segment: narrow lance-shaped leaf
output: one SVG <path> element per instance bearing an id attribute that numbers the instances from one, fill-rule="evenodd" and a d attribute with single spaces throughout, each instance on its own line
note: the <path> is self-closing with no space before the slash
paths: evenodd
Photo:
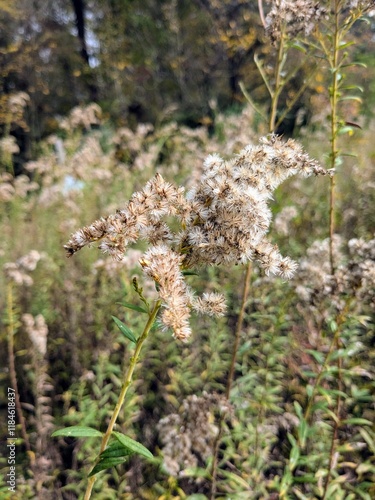
<path id="1" fill-rule="evenodd" d="M 134 305 L 130 303 L 124 302 L 118 302 L 115 304 L 121 305 L 129 309 L 131 309 L 138 312 L 145 313 L 147 314 L 148 312 L 146 309 L 140 306 Z"/>
<path id="2" fill-rule="evenodd" d="M 99 431 L 93 428 L 81 426 L 71 426 L 55 431 L 52 435 L 52 437 L 58 437 L 62 436 L 67 437 L 102 437 L 102 433 Z"/>
<path id="3" fill-rule="evenodd" d="M 112 317 L 122 334 L 131 341 L 135 343 L 137 342 L 137 340 L 132 331 L 122 322 L 117 318 L 113 316 Z"/>
<path id="4" fill-rule="evenodd" d="M 354 418 L 349 418 L 342 421 L 344 424 L 353 425 L 367 425 L 371 426 L 372 424 L 372 422 L 364 418 L 356 417 L 352 417 Z"/>
<path id="5" fill-rule="evenodd" d="M 116 441 L 110 444 L 100 455 L 100 460 L 106 459 L 107 458 L 124 457 L 133 454 L 133 452 L 116 440 Z"/>
<path id="6" fill-rule="evenodd" d="M 115 431 L 111 434 L 116 437 L 119 442 L 130 451 L 137 454 L 141 455 L 147 458 L 153 458 L 153 456 L 151 452 L 145 447 L 140 443 L 136 441 L 121 433 Z"/>
<path id="7" fill-rule="evenodd" d="M 116 441 L 111 443 L 100 455 L 98 463 L 94 467 L 90 473 L 89 477 L 109 468 L 125 463 L 128 457 L 133 454 L 133 452 L 116 440 Z"/>
<path id="8" fill-rule="evenodd" d="M 123 463 L 127 460 L 127 457 L 114 457 L 110 458 L 105 458 L 104 460 L 100 460 L 95 466 L 89 474 L 88 476 L 90 477 L 102 471 Z"/>

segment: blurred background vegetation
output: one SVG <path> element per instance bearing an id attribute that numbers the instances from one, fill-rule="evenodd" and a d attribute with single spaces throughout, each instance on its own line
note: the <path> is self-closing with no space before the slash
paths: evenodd
<path id="1" fill-rule="evenodd" d="M 15 164 L 30 159 L 37 154 L 39 140 L 56 131 L 58 126 L 58 117 L 66 114 L 76 105 L 95 101 L 115 126 L 129 125 L 133 127 L 140 121 L 156 124 L 170 118 L 193 127 L 201 125 L 213 126 L 214 118 L 213 100 L 221 111 L 241 109 L 246 101 L 239 87 L 241 80 L 254 101 L 260 104 L 266 103 L 266 90 L 254 62 L 254 55 L 265 58 L 273 48 L 265 39 L 264 30 L 259 18 L 257 1 L 233 0 L 156 1 L 150 0 L 72 1 L 48 0 L 44 1 L 18 0 L 11 2 L 4 0 L 0 3 L 0 68 L 1 99 L 0 106 L 0 125 L 3 131 L 8 126 L 7 97 L 17 91 L 26 92 L 30 97 L 24 122 L 11 123 L 12 133 L 16 137 L 22 150 Z M 373 38 L 373 27 L 359 23 L 353 32 L 358 43 L 355 58 L 367 64 L 367 69 L 356 73 L 355 82 L 366 89 L 366 107 L 360 111 L 370 116 L 374 107 L 375 93 L 373 80 L 374 60 L 372 56 Z M 301 122 L 310 119 L 325 82 L 323 75 L 318 73 L 293 108 L 281 131 L 293 133 L 297 112 Z M 285 90 L 281 100 L 291 99 L 306 77 L 309 67 L 302 67 Z M 299 61 L 299 53 L 295 50 L 294 60 Z"/>
<path id="2" fill-rule="evenodd" d="M 116 303 L 137 301 L 132 286 L 142 245 L 131 251 L 124 266 L 102 258 L 94 248 L 67 260 L 62 247 L 71 232 L 101 216 L 114 212 L 157 171 L 170 181 L 190 187 L 199 176 L 204 158 L 212 152 L 227 158 L 269 131 L 260 116 L 269 112 L 268 94 L 253 58 L 272 60 L 274 49 L 265 36 L 256 1 L 234 0 L 0 0 L 0 229 L 0 265 L 7 272 L 0 277 L 1 335 L 1 435 L 6 435 L 6 387 L 12 385 L 16 374 L 24 422 L 18 424 L 17 464 L 18 494 L 9 494 L 6 483 L 7 462 L 1 461 L 0 498 L 76 499 L 83 495 L 85 478 L 98 446 L 94 440 L 51 439 L 52 430 L 72 424 L 105 428 L 121 384 L 121 368 L 132 352 L 110 318 L 117 315 L 135 331 L 142 329 L 141 318 Z M 298 280 L 289 284 L 264 276 L 254 267 L 230 409 L 225 421 L 226 431 L 220 450 L 218 498 L 245 499 L 350 499 L 375 497 L 374 382 L 373 302 L 353 300 L 344 318 L 332 311 L 329 296 L 324 302 L 306 305 L 298 294 Z M 192 447 L 185 461 L 172 470 L 164 465 L 169 435 L 162 418 L 177 414 L 188 430 L 193 395 L 204 409 L 210 395 L 224 392 L 236 320 L 240 306 L 242 269 L 206 269 L 188 278 L 197 290 L 225 291 L 228 299 L 228 317 L 216 323 L 209 318 L 194 318 L 192 341 L 187 345 L 177 344 L 169 334 L 155 331 L 142 358 L 128 404 L 118 426 L 152 450 L 158 463 L 147 463 L 137 459 L 99 476 L 95 499 L 205 499 L 210 492 L 207 469 L 214 440 L 207 430 L 204 450 Z M 342 242 L 344 263 L 348 260 L 347 242 L 353 238 L 374 239 L 375 146 L 373 141 L 375 98 L 375 16 L 354 25 L 350 58 L 363 64 L 346 70 L 347 83 L 363 87 L 362 97 L 342 104 L 341 115 L 354 126 L 343 133 L 340 143 L 350 155 L 338 169 L 337 230 Z M 272 207 L 276 218 L 271 235 L 284 254 L 300 261 L 313 243 L 328 236 L 328 187 L 325 179 L 290 180 L 278 190 Z M 327 136 L 329 75 L 323 66 L 310 78 L 310 64 L 303 64 L 282 91 L 280 108 L 294 104 L 276 132 L 299 138 L 311 156 L 326 164 L 329 148 Z M 343 350 L 330 359 L 330 339 L 339 327 L 343 340 Z M 332 425 L 339 396 L 345 403 L 333 440 Z M 209 430 L 217 418 L 219 405 L 211 405 L 206 412 Z M 46 331 L 47 350 L 40 349 L 31 333 Z M 300 51 L 295 48 L 291 61 L 300 64 Z M 295 94 L 307 80 L 306 89 L 294 103 Z M 337 374 L 337 358 L 342 359 L 343 376 Z M 33 264 L 21 260 L 32 251 Z M 145 282 L 143 288 L 152 294 L 152 284 Z M 327 467 L 333 471 L 326 489 Z M 172 424 L 169 431 L 182 438 Z"/>

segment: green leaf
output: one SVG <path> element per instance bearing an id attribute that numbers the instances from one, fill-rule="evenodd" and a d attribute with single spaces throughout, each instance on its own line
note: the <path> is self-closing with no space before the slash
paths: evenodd
<path id="1" fill-rule="evenodd" d="M 117 318 L 113 316 L 112 317 L 122 334 L 131 341 L 135 343 L 137 342 L 137 340 L 132 331 L 122 322 Z"/>
<path id="2" fill-rule="evenodd" d="M 187 467 L 184 471 L 184 476 L 188 477 L 197 478 L 201 478 L 210 479 L 210 477 L 209 473 L 205 468 L 197 467 Z"/>
<path id="3" fill-rule="evenodd" d="M 52 435 L 52 437 L 57 437 L 61 436 L 68 437 L 102 437 L 102 433 L 99 431 L 93 428 L 81 426 L 71 426 L 55 431 Z"/>
<path id="4" fill-rule="evenodd" d="M 327 399 L 325 400 L 329 403 L 327 404 L 332 404 L 333 400 L 333 396 L 330 390 L 326 389 L 322 387 L 317 387 L 317 392 L 319 393 Z"/>
<path id="5" fill-rule="evenodd" d="M 127 457 L 114 457 L 112 458 L 107 458 L 103 460 L 101 460 L 97 463 L 89 474 L 88 477 L 90 477 L 102 471 L 117 465 L 124 463 L 127 459 Z"/>
<path id="6" fill-rule="evenodd" d="M 353 100 L 358 102 L 361 103 L 363 102 L 362 98 L 358 96 L 354 96 L 348 95 L 349 96 L 344 96 L 339 98 L 339 101 L 349 100 Z"/>
<path id="7" fill-rule="evenodd" d="M 249 486 L 248 482 L 240 476 L 234 473 L 228 471 L 220 470 L 221 474 L 228 479 L 228 480 L 241 487 L 246 491 L 248 490 Z"/>
<path id="8" fill-rule="evenodd" d="M 182 275 L 185 276 L 199 276 L 199 274 L 195 272 L 191 271 L 182 271 Z"/>
<path id="9" fill-rule="evenodd" d="M 130 449 L 124 446 L 119 442 L 118 441 L 111 443 L 100 455 L 100 460 L 106 459 L 107 458 L 124 457 L 133 454 L 133 452 L 129 450 Z"/>
<path id="10" fill-rule="evenodd" d="M 337 331 L 337 325 L 336 321 L 332 319 L 332 320 L 329 321 L 328 325 L 330 329 L 331 332 L 334 333 Z"/>
<path id="11" fill-rule="evenodd" d="M 308 428 L 307 424 L 305 420 L 301 420 L 299 425 L 298 428 L 298 434 L 302 449 L 305 445 L 308 432 Z"/>
<path id="12" fill-rule="evenodd" d="M 316 412 L 317 411 L 326 411 L 327 407 L 327 402 L 324 400 L 320 401 L 318 401 L 312 405 L 312 409 L 311 412 L 312 414 Z"/>
<path id="13" fill-rule="evenodd" d="M 289 441 L 293 447 L 297 447 L 298 446 L 297 443 L 296 439 L 294 437 L 291 433 L 287 433 L 287 437 Z"/>
<path id="14" fill-rule="evenodd" d="M 349 134 L 353 134 L 354 132 L 354 128 L 351 126 L 344 126 L 339 129 L 338 132 L 339 135 L 343 135 L 347 133 Z"/>
<path id="15" fill-rule="evenodd" d="M 322 365 L 324 362 L 324 357 L 323 353 L 320 352 L 315 350 L 309 349 L 307 349 L 306 352 L 310 354 L 317 362 L 318 364 Z"/>
<path id="16" fill-rule="evenodd" d="M 363 63 L 364 62 L 360 62 L 356 61 L 358 62 L 354 62 L 346 64 L 341 66 L 341 68 L 352 67 L 359 66 L 365 68 L 367 68 L 367 64 Z"/>
<path id="17" fill-rule="evenodd" d="M 339 156 L 351 157 L 356 158 L 359 156 L 356 154 L 351 153 L 343 152 L 339 154 L 341 155 Z"/>
<path id="18" fill-rule="evenodd" d="M 312 385 L 310 384 L 309 383 L 306 387 L 306 393 L 309 398 L 311 398 L 312 394 L 313 394 L 313 390 L 314 390 Z"/>
<path id="19" fill-rule="evenodd" d="M 118 439 L 118 441 L 131 452 L 134 453 L 141 455 L 147 458 L 153 458 L 153 454 L 145 447 L 140 443 L 136 441 L 121 433 L 115 431 L 111 434 Z"/>
<path id="20" fill-rule="evenodd" d="M 360 425 L 372 425 L 372 422 L 366 419 L 357 417 L 353 417 L 353 418 L 346 419 L 341 422 L 345 424 Z"/>
<path id="21" fill-rule="evenodd" d="M 132 304 L 127 302 L 118 302 L 115 304 L 121 305 L 125 307 L 136 311 L 139 312 L 148 314 L 148 312 L 145 308 L 135 305 Z"/>
<path id="22" fill-rule="evenodd" d="M 304 53 L 308 52 L 307 51 L 307 49 L 302 45 L 297 42 L 293 43 L 291 43 L 290 47 L 300 51 Z"/>
<path id="23" fill-rule="evenodd" d="M 358 85 L 346 85 L 339 88 L 342 90 L 357 90 L 361 92 L 362 93 L 364 92 L 364 88 L 362 86 Z"/>
<path id="24" fill-rule="evenodd" d="M 375 454 L 375 442 L 374 440 L 365 429 L 361 428 L 360 427 L 359 432 L 366 442 L 373 453 Z"/>
<path id="25" fill-rule="evenodd" d="M 308 474 L 302 474 L 304 475 L 294 477 L 294 482 L 297 483 L 308 483 L 313 484 L 317 482 L 314 474 L 310 473 L 306 473 Z"/>
<path id="26" fill-rule="evenodd" d="M 346 43 L 344 41 L 343 43 L 339 45 L 339 50 L 341 50 L 348 47 L 352 46 L 355 42 L 353 41 L 349 42 Z"/>
<path id="27" fill-rule="evenodd" d="M 373 474 L 375 474 L 375 466 L 369 463 L 362 463 L 357 467 L 356 472 L 358 474 L 362 474 L 370 472 Z"/>
<path id="28" fill-rule="evenodd" d="M 300 456 L 300 452 L 298 446 L 293 446 L 290 453 L 289 467 L 292 472 L 296 467 L 298 465 L 298 461 Z"/>

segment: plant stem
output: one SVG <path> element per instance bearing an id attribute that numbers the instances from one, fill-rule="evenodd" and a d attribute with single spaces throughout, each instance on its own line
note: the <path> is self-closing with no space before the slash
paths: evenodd
<path id="1" fill-rule="evenodd" d="M 227 382 L 225 395 L 227 399 L 229 399 L 234 377 L 235 366 L 236 362 L 243 324 L 246 305 L 248 299 L 252 270 L 252 266 L 249 261 L 246 268 L 242 297 L 241 306 L 238 318 L 235 334 L 235 340 L 233 348 L 231 362 Z"/>
<path id="2" fill-rule="evenodd" d="M 334 168 L 338 157 L 337 143 L 338 127 L 337 104 L 338 106 L 339 67 L 338 63 L 339 57 L 340 32 L 339 21 L 339 0 L 335 0 L 334 5 L 334 29 L 332 43 L 332 58 L 330 62 L 332 74 L 332 79 L 330 95 L 331 117 L 330 123 L 331 131 L 331 143 L 330 164 L 330 168 Z M 330 177 L 329 222 L 329 255 L 331 272 L 332 276 L 335 272 L 334 261 L 333 241 L 335 225 L 334 214 L 335 194 L 335 176 Z"/>
<path id="3" fill-rule="evenodd" d="M 329 460 L 327 476 L 325 482 L 323 495 L 322 500 L 325 500 L 327 496 L 330 480 L 332 473 L 334 458 L 335 444 L 338 437 L 338 430 L 340 425 L 341 403 L 341 398 L 339 394 L 338 394 L 335 407 L 335 412 L 336 418 L 334 421 L 331 442 Z M 342 392 L 342 359 L 338 358 L 337 362 L 338 370 L 338 390 Z M 339 334 L 336 338 L 336 345 L 337 351 L 341 346 Z"/>
<path id="4" fill-rule="evenodd" d="M 252 269 L 250 261 L 247 265 L 244 281 L 242 296 L 241 306 L 237 322 L 235 333 L 235 337 L 229 371 L 227 379 L 225 394 L 226 399 L 229 400 L 234 377 L 234 373 L 243 324 L 246 305 L 248 299 Z M 221 413 L 219 419 L 218 424 L 219 430 L 214 443 L 213 458 L 211 470 L 211 483 L 210 500 L 214 500 L 216 494 L 217 484 L 217 475 L 218 463 L 219 447 L 223 433 L 224 413 Z"/>
<path id="5" fill-rule="evenodd" d="M 266 28 L 265 16 L 264 15 L 263 4 L 262 0 L 258 0 L 258 8 L 261 21 L 264 28 Z"/>
<path id="6" fill-rule="evenodd" d="M 134 370 L 139 358 L 141 350 L 155 321 L 157 315 L 161 306 L 161 301 L 159 300 L 155 303 L 154 307 L 150 313 L 148 321 L 140 337 L 138 338 L 134 354 L 131 358 L 129 366 L 124 375 L 121 391 L 117 403 L 106 431 L 103 437 L 98 456 L 94 464 L 94 467 L 98 463 L 100 455 L 106 448 L 120 411 L 123 405 L 128 390 L 131 384 Z M 88 500 L 90 499 L 93 487 L 96 480 L 96 475 L 94 475 L 89 478 L 88 484 L 84 498 L 84 500 Z"/>
<path id="7" fill-rule="evenodd" d="M 278 49 L 276 64 L 274 78 L 275 76 L 275 82 L 273 94 L 271 96 L 271 110 L 269 120 L 269 132 L 275 132 L 275 128 L 279 101 L 280 93 L 283 86 L 281 80 L 281 72 L 283 64 L 284 55 L 284 34 L 282 29 L 280 41 Z"/>
<path id="8" fill-rule="evenodd" d="M 336 330 L 333 337 L 326 357 L 319 373 L 315 381 L 311 395 L 307 406 L 304 414 L 304 418 L 306 421 L 309 419 L 316 392 L 322 378 L 325 372 L 331 356 L 335 348 L 338 349 L 341 344 L 340 338 L 342 325 L 345 321 L 351 304 L 351 300 L 348 300 L 345 305 L 342 311 L 336 318 L 337 329 Z M 341 363 L 339 366 L 339 375 L 340 385 L 339 389 L 341 390 L 341 369 L 340 371 Z"/>
<path id="9" fill-rule="evenodd" d="M 339 78 L 339 57 L 340 35 L 339 19 L 340 5 L 340 0 L 334 0 L 334 29 L 332 41 L 332 60 L 331 64 L 332 76 L 332 80 L 330 100 L 331 108 L 331 152 L 330 157 L 331 163 L 330 167 L 334 169 L 338 155 L 337 143 L 338 129 L 338 118 L 337 114 Z M 335 176 L 331 176 L 330 181 L 329 220 L 329 254 L 331 273 L 334 276 L 335 268 L 333 242 L 335 223 L 335 214 L 334 210 L 335 200 Z M 341 403 L 340 395 L 337 396 L 335 411 L 336 418 L 333 424 L 333 428 L 332 435 L 329 458 L 328 471 L 325 482 L 322 500 L 326 499 L 333 466 L 335 443 L 337 437 L 340 417 Z M 337 359 L 338 368 L 338 388 L 340 392 L 342 388 L 341 370 L 342 366 L 341 357 Z M 338 350 L 340 346 L 340 329 L 338 328 L 335 334 L 332 345 Z"/>
<path id="10" fill-rule="evenodd" d="M 16 322 L 14 315 L 13 290 L 13 287 L 10 281 L 7 286 L 7 333 L 8 347 L 9 369 L 10 382 L 15 392 L 15 404 L 21 428 L 21 434 L 30 459 L 33 461 L 33 454 L 31 454 L 31 448 L 29 438 L 27 433 L 25 420 L 23 414 L 19 394 L 17 377 L 15 365 L 14 344 L 14 336 L 16 332 L 15 326 Z"/>

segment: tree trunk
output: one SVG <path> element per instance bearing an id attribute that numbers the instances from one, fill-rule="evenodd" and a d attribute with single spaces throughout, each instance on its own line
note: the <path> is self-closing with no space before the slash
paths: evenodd
<path id="1" fill-rule="evenodd" d="M 77 32 L 80 43 L 80 54 L 88 68 L 88 81 L 87 83 L 91 101 L 96 102 L 98 98 L 98 89 L 96 85 L 93 81 L 93 77 L 90 65 L 89 56 L 87 49 L 85 29 L 85 4 L 84 0 L 71 0 L 73 7 L 75 15 L 75 23 L 77 28 Z"/>

